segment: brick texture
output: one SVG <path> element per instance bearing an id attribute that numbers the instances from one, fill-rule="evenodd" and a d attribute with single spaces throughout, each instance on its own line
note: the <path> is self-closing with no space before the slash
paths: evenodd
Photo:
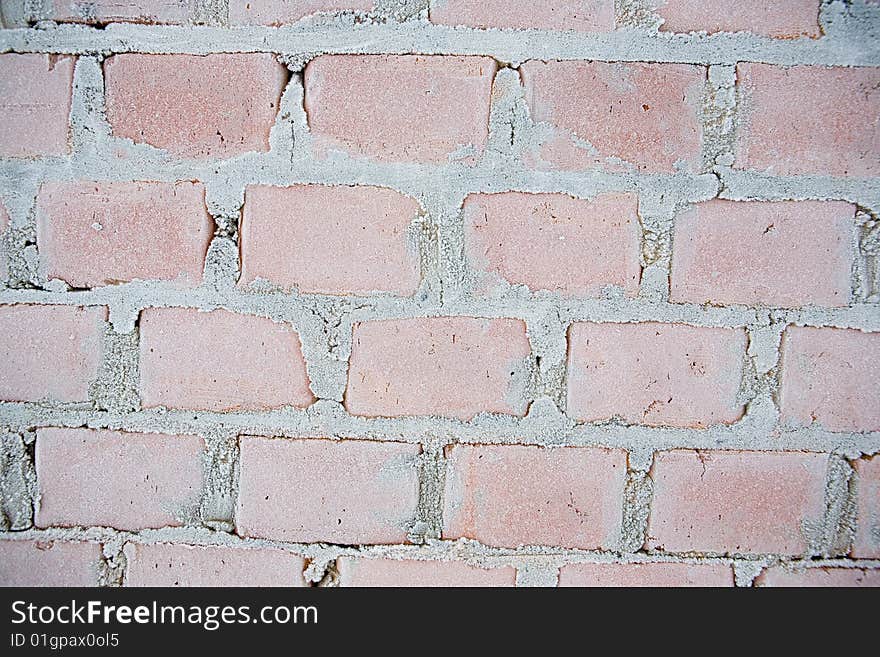
<path id="1" fill-rule="evenodd" d="M 759 0 L 715 0 L 708 2 L 697 0 L 659 0 L 656 11 L 663 20 L 661 31 L 686 32 L 702 31 L 710 33 L 746 31 L 782 39 L 805 37 L 816 38 L 822 34 L 818 22 L 820 0 L 780 0 L 770 3 Z"/>
<path id="2" fill-rule="evenodd" d="M 127 543 L 123 550 L 127 563 L 125 585 L 131 587 L 248 587 L 255 586 L 266 587 L 305 586 L 303 577 L 304 561 L 302 557 L 279 550 L 265 548 L 251 549 L 211 546 L 196 546 L 169 544 L 141 544 Z"/>
<path id="3" fill-rule="evenodd" d="M 289 327 L 265 318 L 236 314 L 223 310 L 208 312 L 175 308 L 146 310 L 140 317 L 140 394 L 144 405 L 224 411 L 229 410 L 273 408 L 287 405 L 301 407 L 309 405 L 313 400 L 297 333 Z"/>
<path id="4" fill-rule="evenodd" d="M 37 197 L 37 242 L 48 278 L 60 278 L 74 287 L 92 287 L 140 279 L 172 280 L 180 285 L 191 287 L 199 284 L 213 225 L 205 206 L 203 185 L 191 183 L 96 183 L 78 182 L 74 183 L 50 183 L 42 186 Z M 67 247 L 77 243 L 76 251 Z M 148 222 L 151 230 L 142 230 Z"/>
<path id="5" fill-rule="evenodd" d="M 127 433 L 102 430 L 46 428 L 37 431 L 35 463 L 39 485 L 40 502 L 35 523 L 38 527 L 92 525 L 127 530 L 182 525 L 198 511 L 203 478 L 202 465 L 204 441 L 196 436 Z"/>
<path id="6" fill-rule="evenodd" d="M 74 62 L 73 58 L 33 54 L 2 54 L 0 58 L 0 135 L 0 157 L 15 157 L 60 156 L 68 154 L 68 124 L 71 101 L 71 90 Z"/>
<path id="7" fill-rule="evenodd" d="M 515 582 L 515 572 L 513 568 L 503 567 L 488 569 L 474 567 L 460 562 L 399 560 L 385 559 L 360 559 L 348 557 L 343 557 L 338 560 L 339 584 L 344 587 L 480 587 L 513 586 Z"/>
<path id="8" fill-rule="evenodd" d="M 36 401 L 45 399 L 63 402 L 88 401 L 89 385 L 97 376 L 101 358 L 101 332 L 106 313 L 106 308 L 48 305 L 0 306 L 0 360 L 5 364 L 0 373 L 0 399 L 10 401 Z"/>
<path id="9" fill-rule="evenodd" d="M 487 446 L 455 446 L 450 452 L 445 491 L 443 537 L 448 538 L 472 538 L 491 545 L 514 547 L 522 545 L 546 545 L 588 549 L 613 546 L 620 530 L 622 491 L 626 474 L 626 457 L 621 451 L 583 448 L 545 449 L 527 446 Z"/>
<path id="10" fill-rule="evenodd" d="M 742 405 L 737 401 L 746 344 L 745 332 L 733 329 L 705 328 L 673 324 L 644 323 L 632 324 L 605 324 L 584 323 L 573 325 L 569 331 L 568 380 L 568 413 L 574 418 L 585 421 L 599 421 L 617 418 L 636 424 L 702 427 L 736 421 L 742 414 Z"/>
<path id="11" fill-rule="evenodd" d="M 356 415 L 383 416 L 419 415 L 447 415 L 467 420 L 480 412 L 522 415 L 525 409 L 522 398 L 523 378 L 523 362 L 530 352 L 523 322 L 514 320 L 448 317 L 440 318 L 394 320 L 361 323 L 355 326 L 345 402 L 347 410 Z"/>
<path id="12" fill-rule="evenodd" d="M 349 544 L 403 542 L 415 516 L 418 497 L 416 461 L 420 449 L 417 445 L 364 441 L 288 440 L 246 437 L 241 442 L 240 491 L 236 513 L 236 525 L 239 535 L 302 542 L 327 542 Z"/>
<path id="13" fill-rule="evenodd" d="M 100 545 L 95 543 L 59 541 L 2 540 L 0 544 L 0 581 L 4 587 L 90 587 L 97 586 L 99 582 L 99 570 L 102 558 Z"/>
<path id="14" fill-rule="evenodd" d="M 488 57 L 399 56 L 371 56 L 327 55 L 312 60 L 305 70 L 305 104 L 310 128 L 320 152 L 339 150 L 379 160 L 442 163 L 454 158 L 463 159 L 482 152 L 487 142 L 490 91 L 497 64 Z M 433 121 L 434 116 L 447 116 L 445 123 L 440 124 Z"/>
<path id="15" fill-rule="evenodd" d="M 151 0 L 147 2 L 138 2 L 133 0 L 54 0 L 51 4 L 51 18 L 58 22 L 67 22 L 93 24 L 104 24 L 114 22 L 127 22 L 153 24 L 178 24 L 185 23 L 189 17 L 188 5 L 194 4 L 175 0 Z"/>
<path id="16" fill-rule="evenodd" d="M 368 11 L 373 8 L 376 0 L 286 0 L 282 3 L 275 0 L 229 0 L 229 20 L 232 25 L 282 25 L 295 22 L 307 16 L 321 12 L 334 12 L 348 10 Z"/>
<path id="17" fill-rule="evenodd" d="M 730 566 L 713 564 L 665 563 L 632 563 L 626 564 L 604 563 L 582 563 L 564 566 L 560 569 L 559 580 L 559 587 L 729 587 L 734 585 L 733 571 Z"/>
<path id="18" fill-rule="evenodd" d="M 854 556 L 861 558 L 880 558 L 880 459 L 876 458 L 856 460 L 854 466 L 857 477 L 858 496 L 856 524 L 857 528 L 852 552 Z"/>
<path id="19" fill-rule="evenodd" d="M 820 527 L 823 515 L 827 457 L 821 454 L 702 451 L 681 450 L 661 453 L 656 457 L 652 475 L 654 483 L 654 498 L 648 532 L 648 546 L 653 549 L 673 552 L 693 550 L 720 553 L 762 553 L 803 554 L 809 550 L 808 529 Z"/>
<path id="20" fill-rule="evenodd" d="M 249 151 L 265 151 L 269 149 L 268 136 L 277 112 L 286 76 L 284 67 L 267 54 L 214 54 L 205 56 L 121 54 L 105 61 L 107 116 L 114 135 L 159 148 L 180 156 L 191 158 L 229 158 Z M 206 77 L 212 80 L 212 84 L 203 84 Z M 226 107 L 226 111 L 218 112 L 217 107 Z"/>
<path id="21" fill-rule="evenodd" d="M 457 26 L 461 25 L 480 28 L 532 28 L 584 32 L 610 32 L 615 28 L 614 0 L 545 0 L 539 3 L 511 3 L 504 0 L 437 0 L 431 4 L 430 19 L 433 23 Z"/>
<path id="22" fill-rule="evenodd" d="M 770 587 L 880 587 L 880 572 L 873 570 L 864 570 L 853 568 L 812 568 L 796 570 L 788 570 L 783 567 L 775 567 L 767 570 L 756 579 L 756 586 Z"/>
<path id="23" fill-rule="evenodd" d="M 414 293 L 420 282 L 419 257 L 407 229 L 420 212 L 418 203 L 413 199 L 388 189 L 373 187 L 334 187 L 311 185 L 282 188 L 257 186 L 247 189 L 242 224 L 242 274 L 240 282 L 246 284 L 260 278 L 289 289 L 294 288 L 306 293 L 345 294 L 366 294 L 372 292 L 387 292 L 408 296 Z"/>

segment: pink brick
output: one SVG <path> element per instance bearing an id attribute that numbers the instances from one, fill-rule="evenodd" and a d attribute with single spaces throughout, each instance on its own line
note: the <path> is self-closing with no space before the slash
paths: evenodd
<path id="1" fill-rule="evenodd" d="M 658 454 L 653 465 L 654 496 L 649 523 L 648 548 L 669 552 L 760 553 L 801 554 L 808 550 L 808 526 L 819 527 L 823 517 L 827 455 L 811 453 L 712 451 L 677 450 Z"/>
<path id="2" fill-rule="evenodd" d="M 134 530 L 182 525 L 197 514 L 202 490 L 204 440 L 198 436 L 128 433 L 103 430 L 49 428 L 37 430 L 35 460 L 40 500 L 35 522 L 38 527 L 61 526 L 104 526 L 124 530 Z"/>
<path id="3" fill-rule="evenodd" d="M 880 570 L 865 570 L 853 568 L 822 568 L 788 569 L 778 565 L 765 571 L 756 580 L 756 586 L 777 587 L 880 587 Z"/>
<path id="4" fill-rule="evenodd" d="M 811 305 L 837 307 L 849 304 L 851 293 L 851 270 L 854 256 L 853 239 L 856 207 L 848 203 L 811 201 L 785 202 L 742 202 L 717 199 L 691 206 L 676 217 L 670 297 L 673 302 L 761 305 L 796 307 Z"/>
<path id="5" fill-rule="evenodd" d="M 128 182 L 93 183 L 76 182 L 72 183 L 45 183 L 40 189 L 37 199 L 37 242 L 46 275 L 50 278 L 60 278 L 75 287 L 90 287 L 142 279 L 175 280 L 180 286 L 193 287 L 201 281 L 205 256 L 213 231 L 213 224 L 206 210 L 204 186 L 196 183 Z"/>
<path id="6" fill-rule="evenodd" d="M 107 308 L 45 305 L 17 305 L 13 306 L 0 306 L 0 362 L 4 363 L 0 371 L 0 399 L 7 401 L 37 401 L 45 399 L 66 402 L 88 401 L 89 384 L 96 378 L 101 359 L 101 336 Z"/>
<path id="7" fill-rule="evenodd" d="M 743 122 L 737 133 L 735 168 L 764 170 L 780 175 L 817 174 L 864 177 L 880 175 L 880 68 L 839 68 L 815 66 L 797 66 L 786 68 L 762 64 L 746 63 L 737 65 L 737 83 L 744 100 Z"/>
<path id="8" fill-rule="evenodd" d="M 331 150 L 342 150 L 383 161 L 445 162 L 460 152 L 470 159 L 483 152 L 488 138 L 488 119 L 491 88 L 497 65 L 493 59 L 486 57 L 351 55 L 325 55 L 312 60 L 305 69 L 305 103 L 310 129 L 315 138 L 319 155 Z"/>
<path id="9" fill-rule="evenodd" d="M 819 0 L 777 0 L 770 2 L 763 0 L 714 0 L 710 3 L 703 0 L 659 0 L 656 12 L 665 20 L 660 30 L 675 32 L 735 32 L 746 31 L 776 38 L 790 39 L 800 37 L 816 38 L 822 35 L 818 22 Z"/>
<path id="10" fill-rule="evenodd" d="M 630 194 L 603 194 L 589 201 L 560 194 L 529 194 L 509 192 L 498 194 L 478 194 L 467 197 L 464 206 L 468 258 L 471 266 L 485 273 L 483 284 L 493 287 L 500 278 L 514 284 L 523 284 L 534 290 L 552 290 L 579 296 L 597 296 L 606 286 L 619 286 L 629 296 L 637 295 L 640 277 L 640 243 L 637 196 Z"/>
<path id="11" fill-rule="evenodd" d="M 510 587 L 515 585 L 516 571 L 510 567 L 486 569 L 472 566 L 459 561 L 426 561 L 383 559 L 361 559 L 349 557 L 341 557 L 337 562 L 341 587 Z"/>
<path id="12" fill-rule="evenodd" d="M 419 213 L 420 207 L 414 199 L 389 189 L 365 186 L 343 186 L 301 185 L 285 188 L 249 185 L 246 192 L 242 226 L 242 285 L 261 277 L 288 289 L 297 288 L 304 293 L 365 294 L 376 291 L 412 296 L 420 282 L 419 256 L 416 248 L 408 240 L 408 228 Z"/>
<path id="13" fill-rule="evenodd" d="M 563 30 L 583 32 L 609 32 L 614 30 L 615 23 L 614 0 L 545 0 L 533 3 L 521 2 L 512 3 L 507 0 L 433 0 L 430 9 L 430 21 L 437 24 L 460 25 L 481 28 L 501 28 Z"/>
<path id="14" fill-rule="evenodd" d="M 560 569 L 559 580 L 559 587 L 730 587 L 734 585 L 733 572 L 731 566 L 711 564 L 662 563 L 589 563 L 565 565 Z"/>
<path id="15" fill-rule="evenodd" d="M 33 54 L 1 54 L 0 59 L 0 157 L 62 156 L 68 154 L 68 124 L 71 100 L 74 60 L 69 57 Z"/>
<path id="16" fill-rule="evenodd" d="M 102 553 L 100 544 L 76 542 L 21 540 L 0 540 L 0 587 L 90 587 L 97 586 Z"/>
<path id="17" fill-rule="evenodd" d="M 125 22 L 155 24 L 179 24 L 188 22 L 190 11 L 188 6 L 194 3 L 177 0 L 151 0 L 147 2 L 131 0 L 53 0 L 51 18 L 57 22 L 68 22 L 94 24 L 103 24 L 115 22 Z"/>
<path id="18" fill-rule="evenodd" d="M 236 512 L 236 525 L 238 535 L 299 542 L 326 542 L 344 544 L 399 543 L 406 541 L 407 531 L 415 517 L 418 500 L 417 458 L 420 451 L 418 445 L 358 440 L 338 441 L 312 439 L 300 440 L 243 437 L 240 442 L 241 452 L 239 485 L 240 489 Z"/>
<path id="19" fill-rule="evenodd" d="M 673 172 L 679 165 L 691 170 L 699 169 L 701 146 L 701 132 L 698 114 L 706 73 L 703 67 L 680 64 L 623 63 L 562 61 L 528 61 L 520 69 L 525 89 L 525 96 L 533 121 L 549 123 L 553 130 L 536 154 L 539 167 L 572 170 L 593 168 L 603 164 L 612 170 L 628 165 L 647 172 Z"/>
<path id="20" fill-rule="evenodd" d="M 170 308 L 143 310 L 140 321 L 140 394 L 145 407 L 161 406 L 219 411 L 268 409 L 285 406 L 306 407 L 313 401 L 298 334 L 290 327 L 265 318 L 219 310 L 204 312 L 193 309 Z"/>
<path id="21" fill-rule="evenodd" d="M 182 157 L 193 158 L 227 158 L 251 151 L 268 151 L 270 129 L 273 125 L 287 76 L 287 70 L 269 54 L 250 53 L 246 54 L 176 55 L 122 54 L 109 58 L 105 64 L 107 113 L 114 135 L 151 145 Z"/>
<path id="22" fill-rule="evenodd" d="M 742 416 L 743 408 L 737 397 L 741 381 L 746 342 L 745 332 L 740 329 L 713 328 L 646 322 L 625 324 L 611 323 L 575 323 L 569 331 L 568 376 L 568 414 L 578 420 L 590 422 L 619 418 L 628 423 L 656 426 L 699 427 L 733 423 Z"/>
<path id="23" fill-rule="evenodd" d="M 622 513 L 623 490 L 627 467 L 625 453 L 619 450 L 591 448 L 542 448 L 530 446 L 487 445 L 483 446 L 457 446 L 449 449 L 444 506 L 443 537 L 453 539 L 465 537 L 496 546 L 546 545 L 589 549 L 613 546 L 619 535 Z"/>
<path id="24" fill-rule="evenodd" d="M 295 22 L 307 16 L 320 12 L 335 12 L 348 10 L 365 12 L 373 9 L 376 0 L 287 0 L 283 2 L 276 0 L 229 0 L 229 20 L 231 25 L 281 25 Z"/>
<path id="25" fill-rule="evenodd" d="M 530 352 L 524 321 L 508 319 L 484 319 L 468 317 L 437 317 L 364 322 L 355 325 L 345 404 L 350 414 L 371 416 L 444 415 L 466 420 L 481 412 L 523 415 L 526 409 L 524 400 L 525 372 L 523 365 Z"/>
<path id="26" fill-rule="evenodd" d="M 857 558 L 880 558 L 880 456 L 868 459 L 862 459 L 855 461 L 854 466 L 857 476 L 857 528 L 852 551 L 853 556 Z"/>
<path id="27" fill-rule="evenodd" d="M 791 326 L 786 330 L 782 342 L 780 398 L 780 408 L 782 420 L 791 424 L 805 426 L 817 423 L 830 431 L 880 431 L 880 333 L 866 333 L 856 330 Z"/>
<path id="28" fill-rule="evenodd" d="M 127 543 L 124 548 L 127 565 L 124 585 L 131 587 L 169 587 L 174 586 L 197 587 L 297 587 L 306 586 L 303 576 L 304 562 L 302 557 L 280 550 L 267 548 L 253 549 L 213 546 L 197 546 L 174 544 L 139 544 Z"/>

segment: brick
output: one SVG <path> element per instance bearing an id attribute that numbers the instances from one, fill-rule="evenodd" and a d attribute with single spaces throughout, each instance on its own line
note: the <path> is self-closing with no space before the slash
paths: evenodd
<path id="1" fill-rule="evenodd" d="M 13 540 L 0 540 L 0 587 L 93 587 L 98 585 L 100 567 L 102 560 L 101 544 L 93 543 L 59 541 Z"/>
<path id="2" fill-rule="evenodd" d="M 533 121 L 549 123 L 552 131 L 535 154 L 538 167 L 569 170 L 588 169 L 602 165 L 612 170 L 633 167 L 639 171 L 671 173 L 680 167 L 694 171 L 700 167 L 701 131 L 698 116 L 706 73 L 703 67 L 680 64 L 621 63 L 561 61 L 528 61 L 520 67 L 527 103 Z"/>
<path id="3" fill-rule="evenodd" d="M 495 288 L 499 278 L 514 284 L 523 284 L 534 290 L 552 290 L 579 296 L 598 296 L 606 286 L 620 286 L 628 297 L 637 295 L 640 278 L 640 241 L 637 197 L 632 194 L 603 194 L 590 201 L 559 194 L 529 194 L 509 192 L 497 194 L 477 194 L 468 196 L 463 204 L 469 265 L 485 273 L 483 284 Z"/>
<path id="4" fill-rule="evenodd" d="M 297 288 L 300 292 L 335 294 L 367 294 L 375 291 L 410 296 L 417 290 L 420 280 L 419 254 L 408 238 L 408 228 L 421 210 L 415 199 L 385 188 L 366 186 L 346 186 L 300 185 L 291 187 L 249 186 L 246 191 L 241 232 L 242 272 L 240 283 L 247 284 L 258 278 L 266 279 L 287 289 Z"/>
<path id="5" fill-rule="evenodd" d="M 288 72 L 271 54 L 250 53 L 245 54 L 175 55 L 121 54 L 109 58 L 104 65 L 107 102 L 107 115 L 114 135 L 156 147 L 185 158 L 227 158 L 251 151 L 268 152 L 270 129 L 273 125 Z"/>
<path id="6" fill-rule="evenodd" d="M 779 67 L 753 63 L 737 65 L 737 83 L 746 107 L 737 136 L 735 168 L 763 170 L 778 175 L 818 174 L 863 177 L 880 175 L 880 68 L 853 68 L 810 66 Z"/>
<path id="7" fill-rule="evenodd" d="M 565 565 L 560 569 L 559 580 L 559 587 L 730 587 L 735 584 L 731 566 L 716 564 L 657 563 L 586 563 Z"/>
<path id="8" fill-rule="evenodd" d="M 371 416 L 442 415 L 468 420 L 481 412 L 524 415 L 526 408 L 524 397 L 526 371 L 523 365 L 530 352 L 524 321 L 509 319 L 486 319 L 467 317 L 436 317 L 374 321 L 355 324 L 345 400 L 345 406 L 351 414 Z"/>
<path id="9" fill-rule="evenodd" d="M 751 32 L 775 38 L 790 39 L 801 37 L 818 38 L 822 33 L 818 22 L 819 10 L 819 0 L 777 0 L 773 3 L 762 0 L 714 0 L 710 3 L 703 0 L 661 0 L 655 10 L 663 20 L 660 31 L 683 32 Z"/>
<path id="10" fill-rule="evenodd" d="M 418 498 L 417 458 L 420 451 L 419 445 L 358 440 L 336 441 L 312 439 L 300 440 L 241 437 L 239 489 L 236 516 L 236 532 L 242 536 L 301 542 L 325 542 L 341 544 L 378 544 L 403 542 L 416 513 Z"/>
<path id="11" fill-rule="evenodd" d="M 593 422 L 619 418 L 628 423 L 653 426 L 702 427 L 735 422 L 743 415 L 743 407 L 737 398 L 740 386 L 747 339 L 743 330 L 645 322 L 641 323 L 574 323 L 569 330 L 567 408 L 569 415 L 580 421 Z"/>
<path id="12" fill-rule="evenodd" d="M 857 505 L 856 532 L 852 551 L 852 555 L 857 558 L 880 558 L 880 457 L 856 460 L 854 466 L 857 477 Z"/>
<path id="13" fill-rule="evenodd" d="M 842 202 L 801 201 L 795 202 L 741 202 L 718 199 L 690 206 L 676 218 L 673 251 L 670 299 L 674 302 L 763 305 L 791 308 L 812 305 L 835 307 L 847 306 L 851 296 L 851 271 L 854 255 L 855 206 Z"/>
<path id="14" fill-rule="evenodd" d="M 649 521 L 648 548 L 670 552 L 759 553 L 802 554 L 809 549 L 808 530 L 820 527 L 823 517 L 827 455 L 812 453 L 709 451 L 676 450 L 657 454 L 651 474 L 654 484 L 654 497 Z"/>
<path id="15" fill-rule="evenodd" d="M 97 376 L 101 358 L 101 336 L 107 313 L 105 307 L 86 307 L 51 305 L 0 305 L 0 362 L 4 363 L 0 371 L 0 399 L 7 401 L 30 401 L 51 400 L 65 402 L 88 402 L 90 384 Z"/>
<path id="16" fill-rule="evenodd" d="M 865 570 L 854 568 L 821 568 L 787 569 L 781 566 L 776 566 L 766 570 L 756 579 L 756 585 L 764 587 L 880 587 L 880 570 Z"/>
<path id="17" fill-rule="evenodd" d="M 288 0 L 282 3 L 275 0 L 229 0 L 229 21 L 231 25 L 267 25 L 274 26 L 297 22 L 301 19 L 320 12 L 357 11 L 367 12 L 374 8 L 375 0 Z"/>
<path id="18" fill-rule="evenodd" d="M 35 460 L 40 500 L 35 522 L 38 527 L 61 526 L 102 526 L 125 530 L 179 526 L 197 514 L 202 489 L 204 441 L 199 436 L 128 433 L 104 430 L 47 428 L 37 430 Z"/>
<path id="19" fill-rule="evenodd" d="M 361 559 L 349 557 L 341 557 L 337 562 L 340 586 L 346 587 L 511 587 L 515 585 L 516 573 L 512 567 L 502 567 L 489 569 L 472 566 L 458 561 L 428 561 L 381 559 Z"/>
<path id="20" fill-rule="evenodd" d="M 488 138 L 489 103 L 492 84 L 497 65 L 493 59 L 486 57 L 351 55 L 323 55 L 312 60 L 305 69 L 305 105 L 309 124 L 319 156 L 330 150 L 342 150 L 383 161 L 405 161 L 443 163 L 452 158 L 471 160 L 483 152 Z"/>
<path id="21" fill-rule="evenodd" d="M 265 548 L 254 549 L 213 546 L 197 546 L 174 544 L 139 544 L 127 543 L 123 549 L 127 562 L 124 584 L 130 587 L 178 587 L 298 587 L 305 586 L 303 575 L 304 561 L 302 557 L 281 550 Z"/>
<path id="22" fill-rule="evenodd" d="M 494 546 L 545 545 L 589 549 L 614 546 L 620 532 L 624 483 L 627 469 L 626 456 L 623 451 L 597 448 L 542 448 L 533 446 L 481 445 L 477 446 L 455 446 L 449 450 L 444 503 L 443 537 L 451 539 L 466 537 Z"/>
<path id="23" fill-rule="evenodd" d="M 71 23 L 104 24 L 116 22 L 144 23 L 149 24 L 180 24 L 187 23 L 190 17 L 189 7 L 193 3 L 176 0 L 151 0 L 147 2 L 137 2 L 133 0 L 53 0 L 50 18 L 56 22 Z"/>
<path id="24" fill-rule="evenodd" d="M 181 308 L 151 309 L 143 310 L 140 319 L 140 396 L 145 407 L 160 406 L 218 411 L 271 409 L 288 405 L 301 408 L 310 405 L 313 401 L 298 334 L 288 326 L 265 318 L 219 310 L 207 312 Z"/>
<path id="25" fill-rule="evenodd" d="M 214 227 L 205 205 L 204 185 L 188 182 L 169 183 L 155 182 L 46 183 L 41 186 L 37 199 L 37 243 L 47 277 L 62 279 L 74 287 L 91 287 L 143 279 L 173 280 L 182 287 L 193 287 L 201 281 L 205 257 Z"/>
<path id="26" fill-rule="evenodd" d="M 582 32 L 612 32 L 615 26 L 614 0 L 545 0 L 539 3 L 511 3 L 507 0 L 435 0 L 430 7 L 430 21 L 435 24 L 458 25 L 480 28 L 497 28 L 562 30 Z"/>
<path id="27" fill-rule="evenodd" d="M 779 393 L 780 412 L 783 421 L 793 425 L 806 426 L 816 423 L 831 431 L 880 431 L 880 334 L 847 329 L 801 327 L 791 326 L 784 332 L 781 348 L 781 379 Z"/>
<path id="28" fill-rule="evenodd" d="M 0 59 L 0 157 L 64 156 L 69 153 L 68 136 L 74 62 L 72 58 L 52 55 L 26 54 L 1 54 Z"/>

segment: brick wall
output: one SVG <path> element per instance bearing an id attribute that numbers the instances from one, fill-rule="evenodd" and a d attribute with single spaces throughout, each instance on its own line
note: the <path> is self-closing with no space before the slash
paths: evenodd
<path id="1" fill-rule="evenodd" d="M 880 585 L 880 191 L 880 5 L 862 0 L 597 0 L 508 3 L 497 0 L 235 0 L 92 2 L 0 0 L 0 509 L 0 583 L 114 585 L 184 584 L 349 585 Z"/>

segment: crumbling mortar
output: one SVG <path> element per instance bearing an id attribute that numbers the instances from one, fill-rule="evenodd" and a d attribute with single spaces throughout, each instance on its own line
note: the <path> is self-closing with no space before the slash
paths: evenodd
<path id="1" fill-rule="evenodd" d="M 34 503 L 37 494 L 36 477 L 32 450 L 34 436 L 32 432 L 20 433 L 3 429 L 0 433 L 0 529 L 7 531 L 20 531 L 33 527 Z"/>

